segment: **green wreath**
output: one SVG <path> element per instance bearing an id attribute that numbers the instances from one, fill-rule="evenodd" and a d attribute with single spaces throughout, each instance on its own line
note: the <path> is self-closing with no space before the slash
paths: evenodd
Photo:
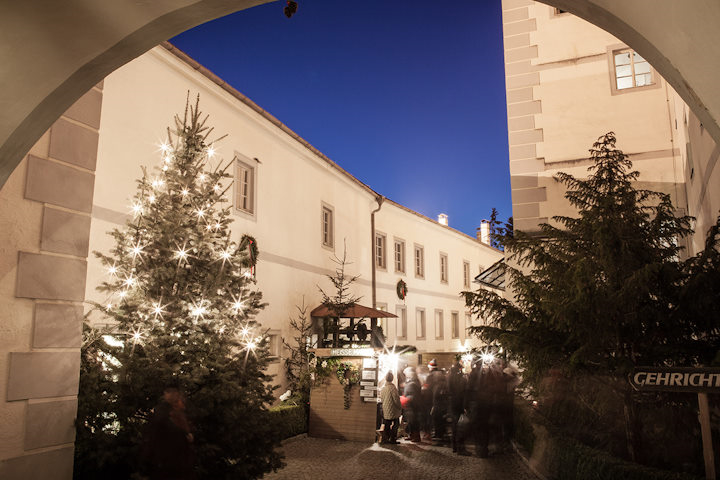
<path id="1" fill-rule="evenodd" d="M 240 246 L 240 250 L 247 250 L 247 260 L 243 261 L 242 267 L 253 267 L 257 264 L 258 252 L 257 241 L 251 236 L 246 234 L 241 237 Z"/>
<path id="2" fill-rule="evenodd" d="M 349 362 L 339 362 L 336 373 L 338 380 L 342 386 L 351 386 L 358 383 L 360 380 L 360 373 L 357 367 L 353 363 Z"/>
<path id="3" fill-rule="evenodd" d="M 401 279 L 397 282 L 396 288 L 396 292 L 399 299 L 404 300 L 408 292 L 407 284 Z"/>
<path id="4" fill-rule="evenodd" d="M 337 367 L 336 375 L 341 385 L 343 385 L 344 391 L 344 408 L 349 410 L 351 402 L 351 398 L 350 396 L 353 385 L 359 383 L 360 379 L 360 373 L 357 367 L 350 362 L 340 362 Z"/>

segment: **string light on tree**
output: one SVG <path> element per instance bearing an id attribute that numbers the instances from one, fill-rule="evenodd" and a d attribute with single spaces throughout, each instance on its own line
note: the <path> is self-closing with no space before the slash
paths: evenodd
<path id="1" fill-rule="evenodd" d="M 251 276 L 242 273 L 256 264 L 245 255 L 246 243 L 239 244 L 231 238 L 232 210 L 222 204 L 229 200 L 223 187 L 231 183 L 232 161 L 219 163 L 216 149 L 207 138 L 211 130 L 195 107 L 188 105 L 187 111 L 178 117 L 175 128 L 169 130 L 169 141 L 160 144 L 156 169 L 151 172 L 144 170 L 132 201 L 132 213 L 125 226 L 111 231 L 115 244 L 108 254 L 97 254 L 109 274 L 99 288 L 110 296 L 97 310 L 112 320 L 115 335 L 123 348 L 111 347 L 102 342 L 89 343 L 82 348 L 97 350 L 83 355 L 84 371 L 93 371 L 98 383 L 80 393 L 83 398 L 96 391 L 95 408 L 81 411 L 94 413 L 78 420 L 78 425 L 99 425 L 94 431 L 83 432 L 84 438 L 98 440 L 98 434 L 104 431 L 102 411 L 118 422 L 121 429 L 137 437 L 141 436 L 142 422 L 127 421 L 126 411 L 133 418 L 142 418 L 148 408 L 147 399 L 156 396 L 159 382 L 174 381 L 181 384 L 189 400 L 196 405 L 214 404 L 218 394 L 223 396 L 222 406 L 199 412 L 198 424 L 232 424 L 237 427 L 198 440 L 212 456 L 198 452 L 198 462 L 212 465 L 213 478 L 245 478 L 245 466 L 228 461 L 237 458 L 235 451 L 224 456 L 215 454 L 248 441 L 261 444 L 273 436 L 261 410 L 248 405 L 266 405 L 274 400 L 265 370 L 268 364 L 268 352 L 262 339 L 257 338 L 254 317 L 264 306 L 261 293 L 248 288 Z M 102 347 L 118 358 L 117 366 L 104 360 L 93 367 L 86 362 L 102 358 Z M 111 455 L 119 455 L 128 449 L 114 448 Z M 257 458 L 257 451 L 242 453 L 249 458 Z M 269 442 L 267 452 L 259 455 L 275 455 Z M 248 356 L 237 355 L 237 348 L 245 349 Z M 214 158 L 217 164 L 208 169 L 209 158 Z"/>

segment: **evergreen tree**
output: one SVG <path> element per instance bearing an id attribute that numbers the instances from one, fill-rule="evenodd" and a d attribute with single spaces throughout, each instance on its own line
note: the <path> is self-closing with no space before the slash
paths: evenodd
<path id="1" fill-rule="evenodd" d="M 292 393 L 291 400 L 307 407 L 309 403 L 312 383 L 310 362 L 313 357 L 311 349 L 318 346 L 312 342 L 312 324 L 307 315 L 307 308 L 304 304 L 296 307 L 298 311 L 297 318 L 290 318 L 289 324 L 294 336 L 288 341 L 283 337 L 283 344 L 289 353 L 285 360 L 286 374 L 288 385 Z"/>
<path id="2" fill-rule="evenodd" d="M 326 306 L 336 317 L 342 317 L 345 312 L 351 307 L 360 301 L 361 297 L 356 297 L 349 292 L 350 287 L 361 275 L 351 276 L 347 276 L 345 272 L 345 267 L 352 263 L 347 261 L 346 247 L 344 246 L 343 257 L 339 258 L 333 254 L 332 261 L 337 264 L 335 276 L 326 275 L 335 289 L 334 296 L 328 295 L 322 288 L 318 287 L 322 297 L 322 304 Z"/>
<path id="3" fill-rule="evenodd" d="M 505 247 L 510 298 L 505 299 L 489 291 L 464 292 L 467 305 L 476 313 L 489 321 L 489 326 L 473 327 L 472 331 L 488 342 L 501 342 L 525 369 L 524 375 L 531 385 L 538 385 L 551 368 L 575 374 L 585 373 L 609 380 L 608 384 L 624 403 L 629 457 L 640 459 L 640 426 L 636 411 L 635 395 L 625 378 L 634 366 L 689 365 L 711 362 L 719 346 L 716 321 L 687 315 L 688 304 L 682 299 L 682 291 L 689 298 L 693 289 L 684 289 L 694 274 L 687 268 L 693 262 L 681 262 L 679 241 L 692 233 L 690 216 L 678 216 L 667 195 L 634 187 L 639 172 L 631 171 L 631 162 L 615 146 L 615 134 L 609 133 L 598 139 L 590 151 L 593 162 L 588 179 L 579 179 L 563 172 L 554 177 L 567 187 L 566 197 L 577 210 L 578 217 L 552 217 L 558 225 L 542 224 L 538 235 L 518 231 L 506 232 L 502 239 Z M 716 290 L 713 299 L 705 302 L 709 309 L 716 308 L 719 298 Z M 695 284 L 695 288 L 707 294 L 710 287 Z M 717 265 L 709 266 L 717 280 Z M 707 267 L 710 262 L 697 260 Z"/>
<path id="4" fill-rule="evenodd" d="M 128 478 L 139 469 L 137 460 L 146 421 L 166 385 L 177 384 L 187 397 L 188 416 L 194 428 L 194 445 L 198 478 L 257 478 L 282 464 L 274 448 L 278 441 L 268 417 L 267 406 L 273 399 L 270 377 L 263 373 L 268 362 L 267 342 L 253 317 L 264 307 L 261 293 L 255 288 L 252 272 L 257 256 L 257 246 L 252 238 L 245 235 L 239 242 L 232 239 L 229 228 L 232 220 L 225 196 L 230 183 L 227 171 L 232 162 L 207 171 L 208 161 L 214 154 L 206 117 L 202 118 L 197 103 L 186 106 L 184 118 L 176 117 L 174 131 L 168 130 L 168 142 L 162 146 L 163 163 L 151 178 L 145 170 L 134 198 L 133 215 L 124 228 L 110 232 L 116 243 L 109 254 L 96 253 L 110 276 L 97 290 L 108 294 L 108 302 L 98 306 L 113 323 L 112 332 L 87 329 L 82 352 L 82 372 L 79 402 L 76 478 Z"/>

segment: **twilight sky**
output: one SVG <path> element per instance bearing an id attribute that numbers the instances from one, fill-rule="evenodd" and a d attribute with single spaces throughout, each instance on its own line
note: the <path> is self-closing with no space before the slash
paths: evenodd
<path id="1" fill-rule="evenodd" d="M 333 0 L 299 0 L 299 11 L 289 20 L 282 12 L 285 1 L 261 5 L 199 26 L 170 41 L 266 110 L 315 147 L 380 194 L 434 219 L 440 213 L 448 213 L 450 226 L 473 236 L 482 218 L 489 218 L 491 207 L 497 207 L 502 221 L 511 215 L 500 0 L 367 0 L 360 2 Z"/>

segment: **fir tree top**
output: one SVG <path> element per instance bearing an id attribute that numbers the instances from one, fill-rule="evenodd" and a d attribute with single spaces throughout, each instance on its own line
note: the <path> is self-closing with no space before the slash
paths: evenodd
<path id="1" fill-rule="evenodd" d="M 132 331 L 138 336 L 163 334 L 186 335 L 190 332 L 218 333 L 224 339 L 245 347 L 254 347 L 258 340 L 252 335 L 252 318 L 262 306 L 260 293 L 255 289 L 251 271 L 256 259 L 248 236 L 239 242 L 232 239 L 229 227 L 232 221 L 230 207 L 224 206 L 231 176 L 227 171 L 232 162 L 218 162 L 218 166 L 209 171 L 208 162 L 215 156 L 214 141 L 207 141 L 212 129 L 206 126 L 207 116 L 202 117 L 197 100 L 195 105 L 187 104 L 183 117 L 175 116 L 175 129 L 168 129 L 168 141 L 161 145 L 162 163 L 151 176 L 145 168 L 132 204 L 133 215 L 122 229 L 114 229 L 111 233 L 116 243 L 109 255 L 94 252 L 108 270 L 109 278 L 97 288 L 109 295 L 103 310 L 117 323 L 120 331 Z"/>

